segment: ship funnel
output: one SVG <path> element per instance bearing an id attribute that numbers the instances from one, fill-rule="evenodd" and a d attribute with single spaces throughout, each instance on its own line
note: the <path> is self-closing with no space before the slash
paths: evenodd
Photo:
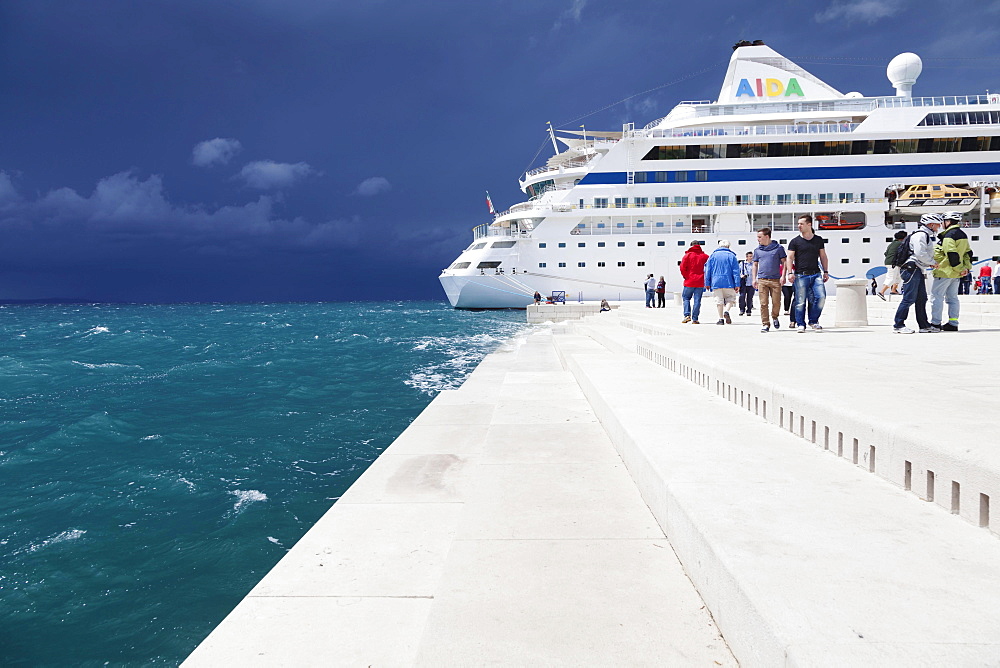
<path id="1" fill-rule="evenodd" d="M 887 77 L 896 91 L 896 96 L 910 98 L 913 87 L 922 70 L 922 62 L 919 56 L 913 53 L 907 52 L 898 55 L 891 60 L 887 68 Z"/>

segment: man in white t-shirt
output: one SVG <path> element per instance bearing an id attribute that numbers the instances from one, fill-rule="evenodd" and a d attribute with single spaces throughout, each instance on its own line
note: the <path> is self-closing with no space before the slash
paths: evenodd
<path id="1" fill-rule="evenodd" d="M 646 298 L 646 308 L 653 308 L 654 306 L 656 284 L 657 282 L 653 274 L 649 274 L 645 282 Z"/>

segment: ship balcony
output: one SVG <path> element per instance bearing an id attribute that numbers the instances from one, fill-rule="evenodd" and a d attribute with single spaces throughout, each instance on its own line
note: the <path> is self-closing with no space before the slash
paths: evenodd
<path id="1" fill-rule="evenodd" d="M 631 136 L 642 138 L 668 138 L 701 137 L 736 136 L 744 137 L 811 134 L 834 134 L 854 132 L 860 124 L 851 122 L 836 122 L 823 121 L 819 122 L 803 122 L 787 125 L 762 125 L 716 126 L 658 129 L 649 128 L 635 131 Z"/>

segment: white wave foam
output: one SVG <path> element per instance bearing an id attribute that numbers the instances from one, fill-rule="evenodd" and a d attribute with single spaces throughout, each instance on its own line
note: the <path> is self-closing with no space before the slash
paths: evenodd
<path id="1" fill-rule="evenodd" d="M 138 368 L 133 365 L 129 365 L 111 362 L 98 364 L 94 364 L 71 360 L 71 362 L 89 369 L 108 368 Z"/>
<path id="2" fill-rule="evenodd" d="M 33 543 L 22 549 L 14 552 L 14 554 L 18 554 L 26 552 L 31 553 L 61 543 L 76 540 L 82 537 L 86 532 L 85 530 L 71 529 L 62 532 L 37 543 Z"/>
<path id="3" fill-rule="evenodd" d="M 236 496 L 237 500 L 233 507 L 233 512 L 238 514 L 251 504 L 258 502 L 267 501 L 267 495 L 257 490 L 234 490 L 229 494 Z"/>
<path id="4" fill-rule="evenodd" d="M 110 333 L 109 328 L 102 326 L 95 326 L 83 333 L 84 336 L 87 337 L 103 333 Z"/>
<path id="5" fill-rule="evenodd" d="M 158 440 L 162 438 L 162 436 L 158 434 L 155 434 L 151 435 L 147 435 L 140 440 L 145 441 Z"/>

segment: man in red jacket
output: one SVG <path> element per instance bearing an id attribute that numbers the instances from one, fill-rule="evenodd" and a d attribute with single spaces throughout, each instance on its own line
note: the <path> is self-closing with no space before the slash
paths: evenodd
<path id="1" fill-rule="evenodd" d="M 684 313 L 683 323 L 699 324 L 699 319 L 702 297 L 705 289 L 704 284 L 704 267 L 708 257 L 697 242 L 692 242 L 690 246 L 685 253 L 680 266 L 680 271 L 684 279 L 683 297 Z"/>

